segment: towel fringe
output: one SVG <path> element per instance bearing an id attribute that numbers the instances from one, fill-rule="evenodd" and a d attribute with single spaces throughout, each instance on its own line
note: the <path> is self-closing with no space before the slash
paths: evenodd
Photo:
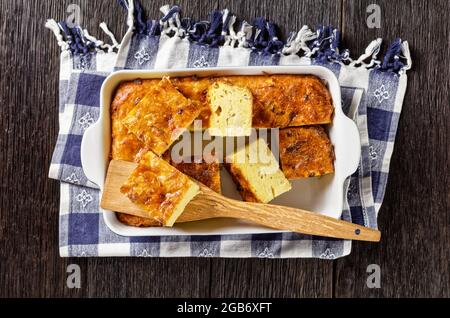
<path id="1" fill-rule="evenodd" d="M 401 69 L 400 73 L 403 73 L 412 68 L 412 60 L 408 42 L 403 40 L 401 48 L 402 56 L 406 61 L 406 65 Z"/>
<path id="2" fill-rule="evenodd" d="M 326 63 L 337 63 L 354 67 L 362 67 L 401 74 L 410 69 L 412 65 L 411 55 L 408 42 L 397 39 L 389 46 L 382 61 L 376 59 L 381 50 L 382 39 L 378 38 L 369 43 L 364 53 L 354 60 L 350 57 L 350 50 L 342 49 L 340 41 L 340 31 L 332 26 L 320 26 L 315 32 L 305 25 L 297 32 L 291 32 L 286 42 L 281 41 L 278 28 L 276 24 L 262 17 L 256 18 L 252 24 L 244 21 L 237 27 L 237 17 L 227 9 L 221 11 L 215 10 L 211 12 L 209 21 L 196 21 L 186 18 L 181 18 L 179 6 L 164 5 L 160 9 L 163 15 L 160 20 L 147 20 L 144 10 L 139 0 L 119 0 L 120 4 L 127 10 L 127 23 L 129 31 L 146 36 L 157 36 L 161 34 L 171 37 L 187 38 L 191 42 L 213 47 L 226 46 L 242 48 L 248 48 L 261 54 L 278 55 L 296 55 L 312 58 L 319 62 Z M 85 54 L 93 50 L 104 50 L 111 52 L 121 46 L 103 21 L 99 27 L 110 37 L 112 45 L 103 43 L 80 28 L 68 28 L 64 21 L 58 24 L 53 20 L 48 20 L 45 26 L 53 31 L 62 50 L 78 54 Z"/>
<path id="3" fill-rule="evenodd" d="M 105 51 L 109 53 L 120 47 L 120 45 L 117 41 L 112 32 L 108 28 L 105 22 L 100 23 L 100 27 L 111 39 L 113 45 L 107 44 L 88 33 L 88 29 L 83 29 L 79 26 L 69 27 L 63 20 L 59 23 L 52 19 L 48 19 L 45 24 L 45 27 L 49 28 L 54 34 L 57 39 L 57 42 L 60 47 L 62 52 L 69 52 L 73 54 L 85 55 L 93 51 Z"/>
<path id="4" fill-rule="evenodd" d="M 105 45 L 108 50 L 108 52 L 111 52 L 115 50 L 113 49 L 119 49 L 120 47 L 120 45 L 116 39 L 114 35 L 109 29 L 106 23 L 104 22 L 103 22 L 98 26 L 102 29 L 106 35 L 108 35 L 111 40 L 112 44 L 113 45 L 105 44 Z"/>
<path id="5" fill-rule="evenodd" d="M 382 40 L 381 38 L 377 38 L 370 43 L 365 50 L 365 53 L 360 56 L 357 60 L 355 60 L 350 63 L 351 66 L 358 66 L 362 65 L 366 67 L 367 68 L 369 68 L 376 64 L 377 64 L 381 63 L 375 59 L 380 51 Z M 368 59 L 370 56 L 371 58 L 370 63 L 366 64 L 364 61 Z"/>
<path id="6" fill-rule="evenodd" d="M 63 31 L 62 30 L 58 24 L 54 19 L 48 19 L 45 24 L 45 27 L 51 30 L 54 34 L 57 40 L 57 41 L 58 46 L 60 46 L 62 52 L 66 52 L 69 51 L 69 45 L 64 39 L 61 33 Z"/>
<path id="7" fill-rule="evenodd" d="M 287 55 L 294 54 L 298 54 L 302 50 L 306 54 L 312 52 L 307 43 L 312 41 L 317 38 L 317 33 L 312 32 L 308 26 L 304 25 L 298 32 L 292 32 L 290 37 L 288 38 L 287 42 L 282 51 L 282 53 Z"/>

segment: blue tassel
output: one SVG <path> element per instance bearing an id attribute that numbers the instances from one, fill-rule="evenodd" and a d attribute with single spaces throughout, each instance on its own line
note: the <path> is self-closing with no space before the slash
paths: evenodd
<path id="1" fill-rule="evenodd" d="M 224 41 L 223 40 L 220 33 L 223 14 L 221 11 L 216 10 L 212 12 L 211 19 L 211 23 L 208 31 L 206 35 L 206 43 L 210 44 L 213 47 L 217 47 L 219 43 L 219 42 Z"/>
<path id="2" fill-rule="evenodd" d="M 252 34 L 252 38 L 250 39 L 250 43 L 254 49 L 261 50 L 262 50 L 266 47 L 268 43 L 267 38 L 266 23 L 266 19 L 262 17 L 259 17 L 254 20 L 253 25 L 257 31 Z"/>
<path id="3" fill-rule="evenodd" d="M 201 22 L 194 23 L 191 29 L 189 30 L 188 30 L 190 37 L 191 40 L 197 42 L 202 43 L 203 40 L 209 27 L 209 22 L 207 21 L 199 21 Z"/>
<path id="4" fill-rule="evenodd" d="M 402 39 L 398 38 L 394 40 L 394 41 L 389 47 L 385 55 L 383 62 L 381 66 L 381 70 L 391 71 L 396 72 L 398 72 L 405 66 L 403 62 L 400 61 L 401 45 L 401 40 Z"/>
<path id="5" fill-rule="evenodd" d="M 128 5 L 126 1 L 127 0 L 118 0 L 119 5 L 125 10 L 128 10 Z"/>
<path id="6" fill-rule="evenodd" d="M 136 28 L 138 33 L 146 33 L 147 31 L 146 27 L 147 27 L 145 15 L 144 11 L 140 2 L 141 1 L 135 0 L 134 1 L 134 10 L 135 20 L 137 23 Z"/>
<path id="7" fill-rule="evenodd" d="M 133 0 L 134 6 L 134 17 L 136 32 L 142 34 L 147 32 L 148 31 L 147 26 L 144 9 L 143 8 L 139 0 Z M 119 5 L 125 9 L 126 10 L 128 10 L 128 4 L 126 0 L 118 0 Z"/>
<path id="8" fill-rule="evenodd" d="M 184 17 L 177 26 L 186 32 L 179 32 L 179 37 L 187 34 L 189 41 L 212 47 L 217 47 L 225 42 L 225 37 L 229 32 L 231 18 L 233 15 L 227 10 L 221 11 L 215 10 L 211 12 L 209 21 L 201 21 L 197 22 Z M 303 40 L 302 44 L 305 55 L 318 61 L 324 63 L 346 62 L 351 61 L 348 50 L 342 50 L 340 41 L 341 34 L 339 30 L 329 26 L 320 25 L 317 29 L 317 38 L 309 36 L 310 40 Z M 250 37 L 246 39 L 246 44 L 253 50 L 263 54 L 280 54 L 286 46 L 286 42 L 279 40 L 279 30 L 276 24 L 268 21 L 263 17 L 257 17 L 252 24 L 253 31 Z M 150 35 L 160 35 L 162 31 L 161 23 L 167 22 L 180 12 L 180 8 L 176 6 L 171 7 L 160 21 L 146 21 L 144 10 L 139 0 L 134 0 L 134 12 L 136 33 L 144 33 Z M 382 63 L 375 61 L 372 65 L 378 64 L 377 69 L 381 71 L 388 71 L 399 72 L 406 68 L 402 60 L 402 43 L 400 39 L 396 39 L 389 47 Z M 67 39 L 67 43 L 71 51 L 84 54 L 95 47 L 95 43 L 86 40 L 79 30 L 72 30 L 64 24 L 60 24 Z M 296 39 L 297 32 L 291 32 L 287 40 L 288 46 Z M 127 0 L 117 0 L 121 6 L 128 9 Z M 174 32 L 168 36 L 175 36 Z M 240 30 L 243 22 L 240 22 Z M 292 50 L 287 54 L 292 54 Z"/>
<path id="9" fill-rule="evenodd" d="M 161 22 L 167 22 L 171 17 L 172 19 L 173 15 L 180 12 L 180 8 L 178 6 L 174 5 L 174 6 L 170 8 L 169 12 L 161 19 Z"/>
<path id="10" fill-rule="evenodd" d="M 183 28 L 183 29 L 188 31 L 192 29 L 194 23 L 192 22 L 194 21 L 189 18 L 182 18 L 180 22 L 181 22 L 181 28 Z"/>
<path id="11" fill-rule="evenodd" d="M 278 28 L 276 24 L 269 22 L 268 21 L 266 25 L 267 25 L 269 40 L 267 47 L 263 50 L 267 53 L 273 54 L 281 52 L 282 49 L 284 45 L 284 43 L 278 39 L 277 35 L 278 31 Z"/>

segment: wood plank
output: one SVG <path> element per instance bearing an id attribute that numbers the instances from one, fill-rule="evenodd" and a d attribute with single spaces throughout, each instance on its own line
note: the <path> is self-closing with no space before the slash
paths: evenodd
<path id="1" fill-rule="evenodd" d="M 44 27 L 45 19 L 52 17 L 58 20 L 67 18 L 66 7 L 73 2 L 80 5 L 84 25 L 95 35 L 103 38 L 97 24 L 105 20 L 119 39 L 125 30 L 125 12 L 117 6 L 116 1 L 84 0 L 45 1 L 1 0 L 0 5 L 0 44 L 5 50 L 0 50 L 0 98 L 2 105 L 0 124 L 1 167 L 0 171 L 2 195 L 0 199 L 0 287 L 0 297 L 66 297 L 127 295 L 136 296 L 204 297 L 209 285 L 209 260 L 199 259 L 148 259 L 116 258 L 106 259 L 60 258 L 58 248 L 59 183 L 47 177 L 50 162 L 58 131 L 58 75 L 59 49 L 52 33 Z M 70 289 L 66 287 L 66 267 L 73 262 L 81 267 L 81 289 Z M 216 2 L 207 0 L 198 5 L 188 1 L 179 1 L 188 14 L 198 15 L 203 12 L 208 12 L 216 7 Z M 159 18 L 158 8 L 167 1 L 144 1 L 152 17 Z"/>
<path id="2" fill-rule="evenodd" d="M 63 13 L 66 9 L 62 2 L 31 3 L 27 1 L 1 1 L 0 6 L 0 42 L 2 47 L 0 61 L 0 93 L 2 104 L 2 113 L 0 117 L 0 141 L 1 149 L 0 156 L 2 163 L 0 171 L 2 196 L 0 198 L 0 247 L 2 274 L 0 276 L 1 296 L 81 296 L 86 294 L 85 290 L 66 289 L 66 267 L 74 260 L 58 258 L 58 228 L 59 184 L 46 178 L 57 132 L 57 95 L 58 91 L 57 72 L 58 51 L 53 39 L 48 31 L 44 27 L 45 17 Z M 82 285 L 86 286 L 86 259 L 76 261 L 82 268 Z"/>
<path id="3" fill-rule="evenodd" d="M 23 0 L 0 0 L 0 46 L 7 49 L 0 50 L 0 98 L 2 104 L 0 123 L 1 196 L 0 203 L 0 297 L 13 296 L 39 297 L 122 296 L 182 297 L 215 296 L 296 297 L 333 296 L 332 263 L 316 260 L 204 259 L 71 258 L 63 259 L 58 256 L 58 231 L 59 185 L 46 177 L 58 130 L 57 116 L 58 86 L 57 79 L 59 52 L 52 34 L 44 26 L 46 17 L 67 18 L 66 7 L 72 3 L 80 4 L 85 25 L 97 37 L 104 38 L 98 28 L 98 22 L 106 21 L 119 40 L 126 28 L 124 12 L 117 8 L 115 0 L 74 0 L 35 2 Z M 449 153 L 446 146 L 449 135 L 448 117 L 449 79 L 444 70 L 449 70 L 449 47 L 444 45 L 449 37 L 449 24 L 441 13 L 450 10 L 446 0 L 397 2 L 366 0 L 359 2 L 345 0 L 343 10 L 345 23 L 343 29 L 344 43 L 356 53 L 361 53 L 369 41 L 378 36 L 391 40 L 398 35 L 409 40 L 414 60 L 414 69 L 408 73 L 409 83 L 392 163 L 392 171 L 384 205 L 380 213 L 380 227 L 383 232 L 382 244 L 354 243 L 352 255 L 336 262 L 335 297 L 420 296 L 449 296 L 450 284 L 448 265 L 449 253 L 449 176 Z M 220 8 L 228 7 L 250 21 L 256 16 L 264 15 L 281 25 L 283 31 L 298 30 L 304 23 L 314 26 L 319 22 L 341 25 L 341 1 L 298 1 L 230 0 L 220 2 Z M 205 18 L 208 12 L 219 5 L 217 1 L 184 1 L 178 1 L 186 17 Z M 365 25 L 366 6 L 378 2 L 383 10 L 382 29 L 369 31 Z M 366 287 L 366 266 L 371 263 L 380 264 L 382 272 L 381 290 L 371 290 Z M 73 262 L 81 266 L 82 289 L 67 289 L 66 284 L 66 267 Z M 167 1 L 143 1 L 151 17 L 160 17 L 159 7 Z"/>
<path id="4" fill-rule="evenodd" d="M 211 297 L 332 297 L 332 262 L 326 262 L 318 260 L 297 259 L 271 260 L 249 259 L 214 259 L 211 266 Z M 249 1 L 241 0 L 219 1 L 219 9 L 228 8 L 232 13 L 236 13 L 239 19 L 243 19 L 251 22 L 255 17 L 264 16 L 278 24 L 283 33 L 300 29 L 304 24 L 308 24 L 312 27 L 320 23 L 338 25 L 340 24 L 340 13 L 341 9 L 339 1 L 298 1 L 294 0 L 282 1 L 258 0 Z"/>
<path id="5" fill-rule="evenodd" d="M 379 226 L 382 232 L 382 244 L 353 243 L 352 255 L 336 262 L 335 297 L 449 297 L 450 288 L 448 243 L 450 239 L 449 174 L 450 167 L 448 141 L 450 137 L 448 119 L 450 115 L 449 104 L 449 93 L 450 81 L 448 75 L 450 50 L 448 46 L 450 23 L 442 12 L 449 12 L 449 1 L 380 1 L 366 0 L 357 2 L 345 0 L 344 5 L 344 42 L 355 52 L 363 52 L 365 45 L 378 36 L 390 41 L 397 36 L 409 41 L 414 65 L 408 76 L 408 87 L 404 103 L 392 160 L 387 191 L 379 217 Z M 366 26 L 366 7 L 373 3 L 379 4 L 382 11 L 381 28 L 368 30 Z M 366 267 L 370 264 L 378 264 L 381 268 L 381 289 L 366 288 Z"/>

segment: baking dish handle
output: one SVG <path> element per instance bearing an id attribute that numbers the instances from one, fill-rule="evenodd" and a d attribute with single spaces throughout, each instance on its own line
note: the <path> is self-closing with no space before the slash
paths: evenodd
<path id="1" fill-rule="evenodd" d="M 101 124 L 101 120 L 99 120 L 86 129 L 83 136 L 81 146 L 81 161 L 84 173 L 89 180 L 97 185 L 101 188 L 103 185 L 105 177 L 105 160 L 107 160 L 108 154 L 107 148 L 108 149 L 104 143 L 104 131 L 105 127 Z"/>
<path id="2" fill-rule="evenodd" d="M 356 171 L 358 167 L 360 162 L 361 150 L 361 144 L 359 131 L 357 126 L 355 122 L 346 116 L 344 116 L 345 120 L 344 121 L 344 125 L 345 141 L 346 139 L 345 146 L 346 162 L 344 166 L 345 168 L 345 177 L 352 175 Z"/>

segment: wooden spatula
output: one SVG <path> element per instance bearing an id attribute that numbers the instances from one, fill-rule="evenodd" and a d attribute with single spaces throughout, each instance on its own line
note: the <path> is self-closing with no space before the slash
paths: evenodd
<path id="1" fill-rule="evenodd" d="M 379 242 L 381 234 L 379 231 L 329 217 L 299 209 L 289 207 L 258 203 L 243 202 L 227 198 L 199 183 L 201 191 L 187 206 L 177 222 L 187 222 L 221 217 L 241 219 L 276 229 L 321 236 L 357 240 Z M 141 209 L 120 192 L 120 188 L 138 164 L 135 163 L 117 160 L 112 160 L 109 166 L 101 201 L 101 207 L 104 209 L 149 218 L 149 213 Z"/>

